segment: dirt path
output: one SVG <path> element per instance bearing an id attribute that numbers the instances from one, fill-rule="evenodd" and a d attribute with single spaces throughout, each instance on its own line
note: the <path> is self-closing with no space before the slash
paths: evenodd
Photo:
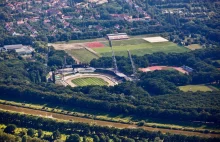
<path id="1" fill-rule="evenodd" d="M 26 114 L 49 118 L 58 119 L 76 122 L 81 122 L 85 123 L 94 124 L 101 126 L 106 126 L 118 128 L 120 129 L 125 128 L 141 128 L 145 130 L 152 131 L 160 131 L 163 133 L 168 133 L 186 135 L 191 136 L 208 137 L 206 138 L 213 137 L 220 137 L 220 134 L 205 134 L 197 132 L 193 132 L 177 130 L 163 129 L 159 128 L 145 127 L 138 127 L 137 125 L 129 124 L 125 124 L 113 122 L 103 121 L 99 120 L 95 120 L 87 118 L 84 118 L 72 116 L 61 114 L 49 112 L 39 110 L 35 110 L 27 108 L 18 107 L 14 106 L 0 104 L 0 109 L 5 110 L 11 111 L 19 113 L 24 113 Z"/>

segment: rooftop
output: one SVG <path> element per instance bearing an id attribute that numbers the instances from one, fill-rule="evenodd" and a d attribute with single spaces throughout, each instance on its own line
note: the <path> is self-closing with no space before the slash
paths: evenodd
<path id="1" fill-rule="evenodd" d="M 7 50 L 21 49 L 23 46 L 22 44 L 17 44 L 15 45 L 6 45 L 3 47 Z"/>

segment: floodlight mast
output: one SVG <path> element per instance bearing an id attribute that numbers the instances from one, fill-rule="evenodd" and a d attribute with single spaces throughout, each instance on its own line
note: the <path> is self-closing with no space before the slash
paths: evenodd
<path id="1" fill-rule="evenodd" d="M 110 39 L 109 40 L 109 45 L 111 49 L 112 53 L 112 58 L 114 71 L 116 74 L 118 71 L 117 62 L 115 56 L 115 54 L 112 48 L 112 43 Z"/>
<path id="2" fill-rule="evenodd" d="M 127 50 L 129 58 L 130 58 L 130 61 L 132 66 L 134 79 L 136 80 L 137 78 L 137 71 L 134 63 L 130 52 L 131 51 Z"/>

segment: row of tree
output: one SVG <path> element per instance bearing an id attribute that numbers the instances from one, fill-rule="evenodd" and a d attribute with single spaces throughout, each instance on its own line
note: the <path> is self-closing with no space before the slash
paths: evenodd
<path id="1" fill-rule="evenodd" d="M 78 123 L 66 122 L 58 121 L 46 118 L 32 116 L 21 114 L 12 113 L 1 111 L 0 112 L 0 121 L 6 124 L 12 123 L 17 125 L 17 126 L 29 128 L 40 129 L 48 131 L 54 131 L 53 135 L 57 138 L 59 137 L 60 133 L 69 134 L 70 135 L 66 140 L 69 141 L 72 139 L 78 140 L 80 134 L 80 136 L 85 136 L 93 134 L 93 139 L 95 139 L 95 142 L 107 142 L 107 137 L 110 137 L 116 139 L 120 141 L 120 139 L 124 142 L 144 141 L 146 140 L 150 141 L 154 141 L 156 137 L 165 141 L 190 141 L 194 142 L 195 141 L 199 141 L 203 142 L 204 141 L 208 142 L 217 141 L 220 139 L 216 138 L 204 138 L 193 136 L 194 137 L 181 135 L 163 134 L 160 132 L 152 132 L 146 131 L 142 129 L 119 129 L 112 127 L 103 127 L 95 125 L 91 125 L 83 123 Z M 70 134 L 72 134 L 75 133 L 74 135 L 71 135 Z M 130 139 L 126 139 L 126 137 L 128 138 Z"/>

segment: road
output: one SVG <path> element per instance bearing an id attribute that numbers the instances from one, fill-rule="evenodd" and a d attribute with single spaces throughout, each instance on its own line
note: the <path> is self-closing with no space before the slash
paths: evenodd
<path id="1" fill-rule="evenodd" d="M 43 111 L 41 110 L 37 110 L 26 108 L 21 107 L 13 106 L 8 105 L 0 104 L 0 109 L 5 110 L 11 111 L 19 113 L 23 113 L 27 114 L 32 115 L 54 119 L 64 120 L 76 122 L 81 122 L 85 123 L 94 124 L 101 126 L 106 126 L 113 127 L 121 129 L 126 128 L 141 128 L 148 131 L 160 131 L 163 133 L 168 133 L 185 135 L 190 136 L 196 136 L 209 138 L 212 137 L 219 137 L 220 139 L 220 134 L 206 134 L 198 132 L 194 132 L 178 130 L 165 129 L 148 127 L 145 126 L 139 127 L 137 125 L 129 124 L 125 124 L 113 122 L 104 121 L 100 120 L 95 120 L 87 118 L 84 118 L 67 115 L 50 112 Z"/>

